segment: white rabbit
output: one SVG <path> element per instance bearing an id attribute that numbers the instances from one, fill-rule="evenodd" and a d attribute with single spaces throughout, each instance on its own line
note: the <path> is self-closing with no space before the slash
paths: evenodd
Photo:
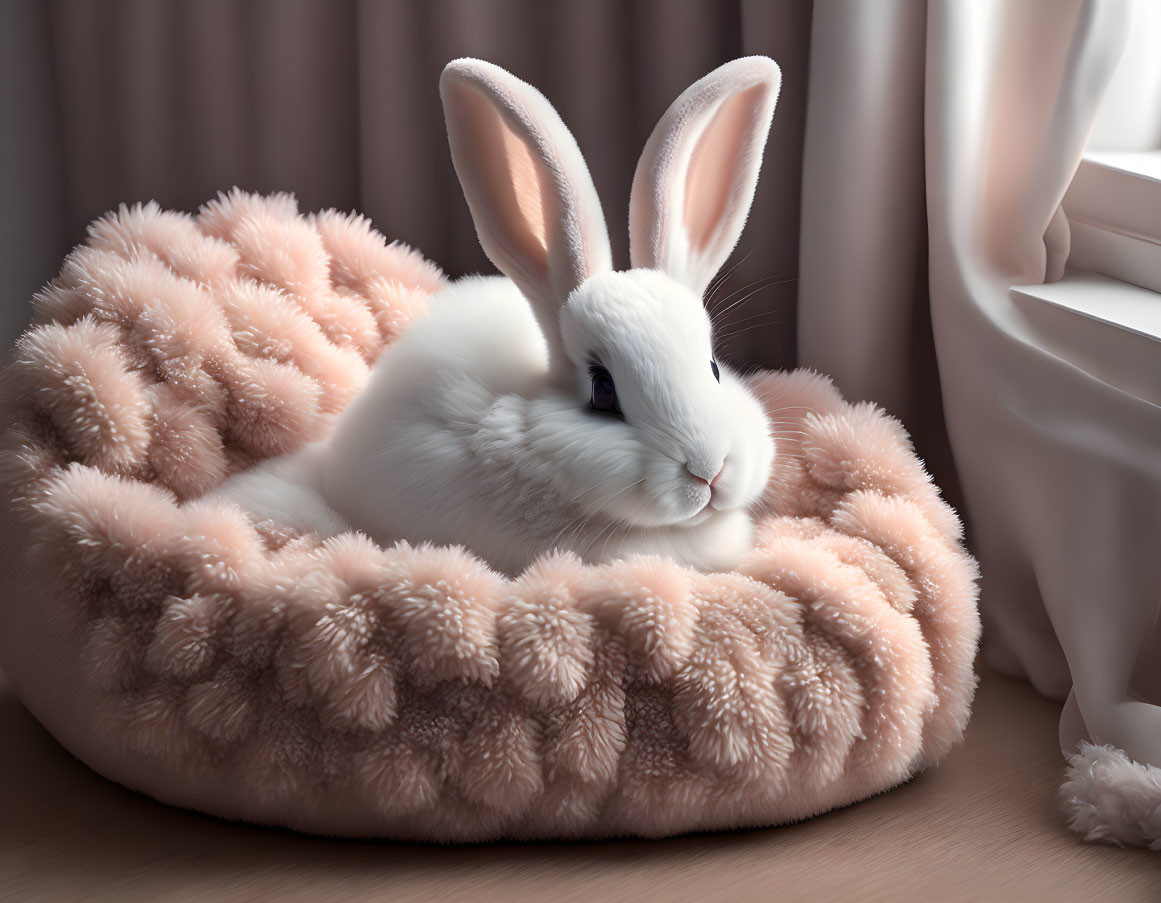
<path id="1" fill-rule="evenodd" d="M 453 160 L 485 252 L 506 277 L 465 277 L 432 299 L 429 312 L 382 354 L 367 386 L 340 416 L 331 439 L 229 481 L 224 491 L 249 510 L 329 534 L 347 523 L 381 542 L 406 541 L 464 545 L 500 570 L 515 574 L 544 551 L 567 548 L 592 563 L 636 553 L 663 554 L 702 570 L 729 569 L 751 544 L 749 511 L 768 485 L 775 448 L 763 406 L 730 369 L 716 362 L 702 294 L 734 248 L 748 214 L 781 81 L 777 64 L 761 56 L 726 63 L 682 93 L 654 129 L 637 168 L 630 201 L 631 270 L 614 273 L 608 236 L 597 193 L 575 140 L 541 93 L 493 64 L 464 58 L 446 66 L 440 85 Z"/>

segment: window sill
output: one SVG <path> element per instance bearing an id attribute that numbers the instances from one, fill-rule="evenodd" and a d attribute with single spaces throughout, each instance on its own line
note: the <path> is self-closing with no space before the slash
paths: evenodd
<path id="1" fill-rule="evenodd" d="M 1069 262 L 1071 267 L 1100 273 L 1161 293 L 1161 151 L 1143 152 L 1093 152 L 1085 155 L 1062 203 L 1071 225 L 1072 241 Z"/>
<path id="2" fill-rule="evenodd" d="M 1009 290 L 1012 301 L 1045 350 L 1084 370 L 1103 382 L 1157 405 L 1161 405 L 1161 294 L 1096 273 L 1070 270 L 1060 282 L 1041 285 L 1014 286 Z"/>

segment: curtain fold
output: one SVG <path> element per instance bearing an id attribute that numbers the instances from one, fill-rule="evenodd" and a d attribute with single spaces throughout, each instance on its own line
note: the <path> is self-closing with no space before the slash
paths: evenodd
<path id="1" fill-rule="evenodd" d="M 805 132 L 801 224 L 799 337 L 804 361 L 832 377 L 848 397 L 875 400 L 909 423 L 915 413 L 914 379 L 906 362 L 921 338 L 912 334 L 912 305 L 926 302 L 926 222 L 923 168 L 923 78 L 926 13 L 924 3 L 868 3 L 857 0 L 830 0 L 816 5 L 812 35 L 809 105 Z"/>
<path id="2" fill-rule="evenodd" d="M 63 163 L 57 93 L 52 63 L 42 49 L 51 42 L 49 24 L 42 8 L 30 1 L 0 3 L 0 113 L 6 126 L 0 129 L 0 321 L 0 349 L 9 349 L 27 320 L 28 299 L 59 265 L 61 253 L 69 244 L 64 190 L 60 178 Z"/>
<path id="3" fill-rule="evenodd" d="M 1126 32 L 1125 4 L 1101 2 L 1041 3 L 932 3 L 928 43 L 927 168 L 933 325 L 949 431 L 984 572 L 984 604 L 992 661 L 1007 671 L 1025 674 L 1042 692 L 1061 699 L 1074 680 L 1061 644 L 1084 645 L 1062 619 L 1074 593 L 1051 592 L 1065 573 L 1077 589 L 1113 575 L 1091 558 L 1117 534 L 1144 524 L 1129 518 L 1115 534 L 1091 535 L 1087 509 L 1091 471 L 1119 449 L 1132 446 L 1132 433 L 1151 418 L 1131 402 L 1121 412 L 1122 393 L 1093 379 L 1056 354 L 1016 311 L 1007 292 L 1010 285 L 1040 283 L 1060 275 L 1067 249 L 1059 205 L 1079 160 Z M 1076 540 L 1054 549 L 1046 537 L 1064 535 Z M 1139 562 L 1125 560 L 1121 573 L 1140 574 Z M 1099 432 L 1109 438 L 1093 447 L 1083 434 Z M 1136 474 L 1141 489 L 1150 489 L 1146 472 Z"/>
<path id="4" fill-rule="evenodd" d="M 847 397 L 875 401 L 907 424 L 917 447 L 952 504 L 962 503 L 947 437 L 931 325 L 928 283 L 927 217 L 924 171 L 924 116 L 927 4 L 923 2 L 866 3 L 859 0 L 827 0 L 815 4 L 802 182 L 801 235 L 798 329 L 799 363 L 829 374 Z"/>

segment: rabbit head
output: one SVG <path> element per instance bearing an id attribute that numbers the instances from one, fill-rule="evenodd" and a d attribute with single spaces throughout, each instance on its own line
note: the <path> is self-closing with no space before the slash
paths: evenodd
<path id="1" fill-rule="evenodd" d="M 716 360 L 711 323 L 702 296 L 736 245 L 750 208 L 780 84 L 779 66 L 763 56 L 729 62 L 692 85 L 671 106 L 650 136 L 637 168 L 630 200 L 631 270 L 614 272 L 608 234 L 597 192 L 576 142 L 544 95 L 497 66 L 477 60 L 457 60 L 445 67 L 440 86 L 453 160 L 485 253 L 528 299 L 548 347 L 548 383 L 587 412 L 556 440 L 570 445 L 579 472 L 590 455 L 615 487 L 618 468 L 624 467 L 625 492 L 595 492 L 587 505 L 621 521 L 643 526 L 696 523 L 718 511 L 748 507 L 762 492 L 769 478 L 775 447 L 763 408 L 738 376 Z"/>

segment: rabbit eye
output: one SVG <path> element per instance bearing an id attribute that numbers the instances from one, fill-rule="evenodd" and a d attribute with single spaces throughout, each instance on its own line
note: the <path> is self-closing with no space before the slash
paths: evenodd
<path id="1" fill-rule="evenodd" d="M 595 411 L 616 416 L 622 417 L 612 376 L 607 369 L 599 364 L 592 363 L 589 369 L 592 389 L 591 393 L 590 408 Z"/>
<path id="2" fill-rule="evenodd" d="M 716 380 L 720 383 L 720 371 L 718 365 L 715 360 L 711 359 L 711 370 Z"/>

